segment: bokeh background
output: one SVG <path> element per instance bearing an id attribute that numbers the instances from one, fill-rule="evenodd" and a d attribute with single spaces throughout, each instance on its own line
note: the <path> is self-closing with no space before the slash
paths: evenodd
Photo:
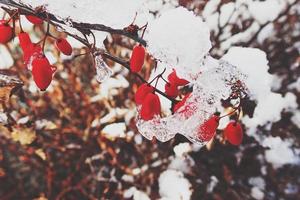
<path id="1" fill-rule="evenodd" d="M 187 139 L 180 135 L 168 142 L 162 143 L 155 140 L 149 141 L 140 135 L 135 126 L 136 107 L 133 100 L 134 94 L 140 82 L 124 68 L 109 61 L 107 62 L 114 72 L 113 76 L 104 83 L 100 84 L 96 81 L 92 58 L 89 54 L 75 58 L 63 56 L 51 45 L 54 41 L 48 37 L 47 56 L 58 68 L 51 86 L 46 92 L 38 91 L 29 72 L 25 68 L 22 61 L 22 54 L 16 39 L 7 45 L 0 45 L 0 74 L 15 75 L 24 82 L 24 86 L 13 92 L 12 97 L 8 96 L 12 88 L 1 82 L 0 87 L 2 110 L 0 114 L 0 200 L 55 199 L 133 199 L 137 200 L 156 199 L 209 199 L 222 200 L 268 199 L 272 200 L 283 199 L 300 199 L 300 167 L 299 163 L 300 141 L 300 109 L 282 112 L 280 121 L 257 128 L 257 134 L 281 138 L 275 149 L 276 158 L 270 158 L 270 149 L 265 147 L 256 139 L 246 133 L 242 145 L 235 147 L 225 142 L 219 130 L 213 141 L 201 148 L 190 143 Z M 298 1 L 283 0 L 253 1 L 252 7 L 241 1 L 219 0 L 180 0 L 178 1 L 159 1 L 162 6 L 170 4 L 183 6 L 204 17 L 211 29 L 211 40 L 213 44 L 211 55 L 219 59 L 232 46 L 256 47 L 266 52 L 269 61 L 270 73 L 276 76 L 272 90 L 283 95 L 290 91 L 297 96 L 297 103 L 300 103 L 300 55 L 300 5 Z M 135 42 L 116 35 L 112 35 L 105 40 L 105 45 L 108 51 L 117 56 L 128 59 Z M 40 26 L 32 26 L 22 18 L 25 30 L 30 32 L 32 39 L 37 42 L 42 38 L 45 28 Z M 89 51 L 72 38 L 68 38 L 74 48 L 74 56 Z M 147 57 L 143 74 L 146 79 L 150 76 L 153 64 L 151 58 Z M 67 36 L 57 32 L 52 26 L 51 31 L 54 35 L 62 37 Z M 289 146 L 280 141 L 290 141 Z M 247 105 L 251 108 L 256 105 Z"/>

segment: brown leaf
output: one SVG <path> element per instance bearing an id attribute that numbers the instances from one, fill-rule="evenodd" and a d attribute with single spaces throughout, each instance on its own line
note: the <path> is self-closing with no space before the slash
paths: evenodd
<path id="1" fill-rule="evenodd" d="M 21 128 L 17 129 L 14 129 L 12 133 L 11 132 L 11 136 L 13 140 L 21 143 L 21 145 L 26 145 L 30 144 L 36 139 L 36 135 L 35 131 L 29 128 Z"/>
<path id="2" fill-rule="evenodd" d="M 8 104 L 7 103 L 8 101 L 10 96 L 18 89 L 23 85 L 23 82 L 18 78 L 14 76 L 2 74 L 0 74 L 0 103 Z"/>

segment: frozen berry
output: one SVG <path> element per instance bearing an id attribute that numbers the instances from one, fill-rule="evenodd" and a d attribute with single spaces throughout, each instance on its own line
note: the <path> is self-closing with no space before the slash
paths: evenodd
<path id="1" fill-rule="evenodd" d="M 188 84 L 190 82 L 186 80 L 178 77 L 175 70 L 173 68 L 173 72 L 170 74 L 169 74 L 168 78 L 169 82 L 178 86 L 183 86 Z"/>
<path id="2" fill-rule="evenodd" d="M 165 86 L 165 92 L 168 96 L 173 98 L 177 97 L 179 92 L 178 87 L 178 86 L 172 83 L 166 83 Z"/>
<path id="3" fill-rule="evenodd" d="M 159 115 L 161 111 L 161 107 L 160 102 L 158 95 L 157 95 L 153 93 L 148 93 L 146 97 L 142 104 L 141 111 L 140 111 L 142 119 L 147 121 L 153 119 L 153 118 L 155 115 Z"/>
<path id="4" fill-rule="evenodd" d="M 216 130 L 219 124 L 219 117 L 215 115 L 212 116 L 212 117 L 207 120 L 199 127 L 198 132 L 198 138 L 203 141 L 210 141 L 212 139 L 216 132 Z"/>

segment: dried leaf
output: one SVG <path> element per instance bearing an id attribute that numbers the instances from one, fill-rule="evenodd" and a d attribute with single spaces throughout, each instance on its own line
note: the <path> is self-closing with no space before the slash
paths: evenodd
<path id="1" fill-rule="evenodd" d="M 23 145 L 27 145 L 30 144 L 36 139 L 36 135 L 35 131 L 29 128 L 22 128 L 20 129 L 14 129 L 12 133 L 11 134 L 12 139 L 17 142 L 20 142 L 22 146 Z"/>
<path id="2" fill-rule="evenodd" d="M 45 152 L 41 149 L 37 149 L 35 152 L 42 160 L 46 160 L 46 156 Z"/>
<path id="3" fill-rule="evenodd" d="M 8 75 L 0 74 L 0 103 L 5 103 L 5 105 L 8 101 L 10 96 L 18 89 L 23 85 L 23 82 L 18 78 L 17 77 Z"/>

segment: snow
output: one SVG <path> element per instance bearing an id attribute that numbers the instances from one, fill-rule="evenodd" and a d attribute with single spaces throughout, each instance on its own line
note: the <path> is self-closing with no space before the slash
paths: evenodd
<path id="1" fill-rule="evenodd" d="M 211 180 L 209 184 L 207 185 L 207 189 L 206 189 L 208 193 L 212 193 L 214 189 L 217 185 L 219 181 L 217 178 L 218 177 L 212 176 L 211 175 L 210 180 Z"/>
<path id="2" fill-rule="evenodd" d="M 0 44 L 0 69 L 7 69 L 11 67 L 14 63 L 14 61 L 10 53 L 5 46 L 4 46 Z"/>
<path id="3" fill-rule="evenodd" d="M 251 191 L 251 195 L 254 199 L 259 200 L 265 199 L 264 198 L 264 193 L 257 187 L 252 187 Z"/>
<path id="4" fill-rule="evenodd" d="M 201 17 L 196 16 L 190 11 L 182 7 L 177 7 L 179 8 L 169 10 L 161 14 L 161 16 L 149 23 L 148 30 L 149 30 L 145 37 L 148 43 L 147 50 L 154 58 L 163 63 L 166 67 L 175 68 L 179 76 L 188 80 L 192 80 L 192 76 L 200 72 L 200 66 L 204 56 L 206 55 L 211 47 L 209 30 L 207 26 L 203 21 Z M 183 39 L 187 37 L 188 35 L 188 39 Z"/>
<path id="5" fill-rule="evenodd" d="M 263 24 L 267 22 L 272 21 L 278 16 L 285 6 L 286 0 L 268 0 L 264 1 L 250 1 L 248 4 L 250 13 L 252 14 L 253 18 L 259 22 L 261 24 Z M 267 10 L 272 11 L 270 12 L 266 12 Z"/>
<path id="6" fill-rule="evenodd" d="M 123 196 L 125 199 L 129 199 L 129 198 L 133 197 L 133 200 L 150 200 L 150 199 L 146 193 L 137 189 L 135 188 L 137 187 L 133 187 L 129 188 L 129 189 L 125 191 Z"/>
<path id="7" fill-rule="evenodd" d="M 268 71 L 269 70 L 268 61 L 264 52 L 258 49 L 253 48 L 231 47 L 228 51 L 222 58 L 227 61 L 238 67 L 239 70 L 247 76 L 245 83 L 249 90 L 249 94 L 251 99 L 257 102 L 257 106 L 255 110 L 253 118 L 245 117 L 243 118 L 243 122 L 249 127 L 255 127 L 259 125 L 264 125 L 269 122 L 276 122 L 281 118 L 281 114 L 282 110 L 287 109 L 293 109 L 297 107 L 296 98 L 294 94 L 288 93 L 283 97 L 279 94 L 275 93 L 271 91 L 273 79 L 274 79 L 273 75 L 269 74 Z"/>
<path id="8" fill-rule="evenodd" d="M 103 134 L 107 136 L 105 137 L 112 138 L 125 137 L 126 126 L 125 123 L 113 123 L 111 124 L 110 124 L 104 127 L 102 131 Z"/>
<path id="9" fill-rule="evenodd" d="M 251 177 L 250 179 L 249 177 L 248 183 L 251 185 L 256 187 L 261 190 L 264 190 L 266 186 L 265 180 L 261 177 Z"/>
<path id="10" fill-rule="evenodd" d="M 183 156 L 192 150 L 190 144 L 191 143 L 184 142 L 186 143 L 181 143 L 177 145 L 173 148 L 176 156 L 178 157 L 182 157 Z"/>
<path id="11" fill-rule="evenodd" d="M 192 194 L 191 185 L 189 181 L 184 177 L 183 173 L 175 170 L 174 170 L 169 169 L 163 172 L 162 172 L 159 178 L 159 193 L 163 200 L 188 200 L 190 199 Z"/>
<path id="12" fill-rule="evenodd" d="M 121 0 L 123 1 L 115 0 L 87 0 L 83 1 L 77 0 L 63 0 L 65 1 L 57 0 L 42 0 L 44 1 L 36 0 L 21 0 L 21 2 L 25 4 L 30 5 L 34 8 L 39 6 L 43 6 L 51 13 L 53 13 L 62 19 L 66 20 L 67 18 L 76 22 L 84 22 L 94 24 L 104 24 L 111 27 L 116 28 L 123 28 L 129 25 L 133 21 L 135 14 L 142 6 L 145 1 L 143 0 Z M 113 10 L 115 12 L 110 12 Z"/>
<path id="13" fill-rule="evenodd" d="M 300 156 L 299 158 L 300 150 L 298 149 L 293 149 L 291 148 L 292 144 L 291 141 L 285 140 L 280 139 L 282 138 L 276 137 L 268 137 L 262 142 L 262 146 L 268 148 L 265 152 L 266 161 L 272 164 L 274 168 L 279 168 L 286 164 L 300 164 Z"/>

